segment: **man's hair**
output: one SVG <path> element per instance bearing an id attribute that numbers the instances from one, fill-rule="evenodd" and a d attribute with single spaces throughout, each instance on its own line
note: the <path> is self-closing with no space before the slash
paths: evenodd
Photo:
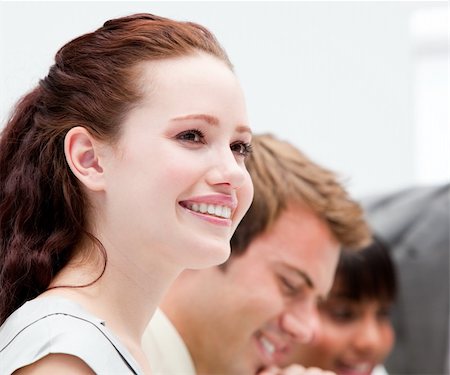
<path id="1" fill-rule="evenodd" d="M 371 233 L 365 220 L 363 210 L 357 202 L 352 200 L 334 173 L 313 162 L 300 151 L 289 143 L 278 139 L 270 134 L 263 134 L 253 136 L 252 146 L 253 151 L 246 164 L 254 185 L 254 198 L 250 208 L 239 225 L 231 240 L 232 256 L 243 254 L 253 239 L 270 228 L 284 210 L 291 204 L 299 203 L 307 206 L 327 223 L 331 232 L 339 243 L 346 248 L 359 249 L 369 244 L 371 239 Z"/>

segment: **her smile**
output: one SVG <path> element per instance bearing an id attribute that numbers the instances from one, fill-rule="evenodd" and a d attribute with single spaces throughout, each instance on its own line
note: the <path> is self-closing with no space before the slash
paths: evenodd
<path id="1" fill-rule="evenodd" d="M 216 205 L 204 203 L 193 203 L 185 207 L 193 211 L 202 213 L 203 214 L 214 215 L 212 216 L 221 217 L 227 219 L 231 218 L 231 208 L 226 206 L 220 205 Z"/>
<path id="2" fill-rule="evenodd" d="M 231 218 L 233 213 L 237 206 L 236 200 L 232 197 L 228 195 L 210 195 L 206 196 L 198 197 L 183 201 L 179 202 L 180 205 L 186 209 L 194 213 L 205 217 L 219 219 L 221 220 L 226 219 L 228 222 Z"/>

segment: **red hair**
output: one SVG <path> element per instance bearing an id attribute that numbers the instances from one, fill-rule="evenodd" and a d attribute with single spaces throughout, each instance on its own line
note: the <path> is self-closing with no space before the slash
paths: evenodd
<path id="1" fill-rule="evenodd" d="M 113 143 L 120 134 L 120 125 L 126 114 L 142 98 L 138 88 L 139 70 L 135 68 L 142 62 L 194 54 L 200 51 L 216 56 L 232 68 L 231 64 L 225 52 L 211 33 L 203 27 L 194 23 L 174 21 L 149 14 L 137 14 L 108 21 L 98 30 L 81 36 L 68 43 L 57 52 L 54 64 L 45 78 L 40 81 L 38 86 L 20 100 L 2 133 L 0 143 L 0 325 L 16 309 L 28 300 L 35 297 L 47 289 L 54 276 L 63 268 L 74 255 L 74 251 L 83 239 L 96 240 L 87 228 L 86 213 L 88 202 L 76 177 L 70 172 L 64 154 L 64 138 L 69 129 L 75 126 L 84 126 L 94 137 Z"/>

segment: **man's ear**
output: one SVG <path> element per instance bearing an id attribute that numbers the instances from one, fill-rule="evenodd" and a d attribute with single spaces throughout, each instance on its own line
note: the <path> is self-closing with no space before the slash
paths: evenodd
<path id="1" fill-rule="evenodd" d="M 103 169 L 100 162 L 99 155 L 99 144 L 85 128 L 78 126 L 69 130 L 65 137 L 64 148 L 65 156 L 68 164 L 73 173 L 89 190 L 96 191 L 100 191 L 104 190 L 104 176 Z"/>

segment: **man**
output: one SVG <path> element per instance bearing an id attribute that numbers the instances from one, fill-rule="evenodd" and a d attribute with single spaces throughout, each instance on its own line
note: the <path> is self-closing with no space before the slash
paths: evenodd
<path id="1" fill-rule="evenodd" d="M 410 188 L 365 200 L 368 218 L 375 232 L 389 244 L 398 269 L 399 287 L 398 301 L 393 311 L 393 321 L 397 336 L 395 348 L 388 359 L 386 366 L 389 373 L 400 374 L 448 374 L 449 346 L 449 292 L 449 247 L 450 225 L 449 221 L 450 199 L 450 184 L 435 186 Z"/>
<path id="2" fill-rule="evenodd" d="M 246 164 L 253 180 L 255 193 L 252 205 L 232 238 L 232 256 L 223 266 L 200 270 L 187 270 L 179 277 L 169 291 L 161 306 L 164 314 L 158 313 L 144 336 L 144 347 L 156 374 L 174 375 L 179 374 L 255 374 L 280 362 L 289 352 L 294 340 L 305 342 L 311 340 L 317 327 L 316 301 L 327 294 L 331 287 L 341 245 L 356 248 L 366 245 L 370 240 L 370 234 L 363 218 L 363 213 L 358 204 L 352 201 L 332 173 L 312 162 L 292 146 L 269 135 L 254 136 L 253 153 Z"/>

